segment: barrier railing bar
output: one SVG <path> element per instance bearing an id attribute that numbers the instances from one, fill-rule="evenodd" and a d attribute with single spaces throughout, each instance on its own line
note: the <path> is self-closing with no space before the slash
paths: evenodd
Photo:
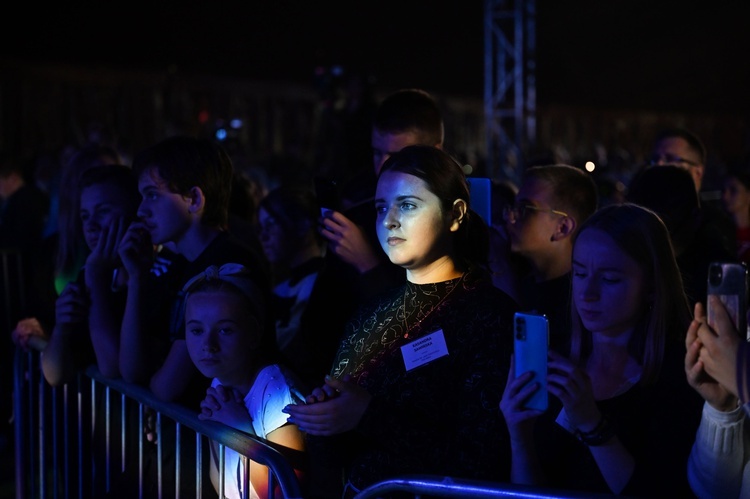
<path id="1" fill-rule="evenodd" d="M 177 422 L 175 428 L 176 451 L 175 462 L 175 493 L 177 498 L 181 498 L 180 491 L 180 482 L 179 478 L 181 475 L 180 471 L 181 467 L 181 454 L 180 450 L 181 444 L 181 426 L 179 422 Z"/>
<path id="2" fill-rule="evenodd" d="M 219 444 L 218 449 L 218 470 L 224 470 L 226 465 L 225 460 L 225 447 L 223 444 Z M 218 474 L 219 488 L 218 492 L 220 497 L 224 497 L 225 491 L 225 473 L 219 472 Z"/>
<path id="3" fill-rule="evenodd" d="M 195 436 L 196 436 L 195 442 L 196 448 L 196 459 L 195 466 L 196 478 L 195 476 L 196 483 L 197 499 L 202 499 L 202 490 L 203 485 L 202 480 L 202 475 L 203 477 L 201 462 L 202 464 L 202 457 L 201 434 L 196 432 Z"/>
<path id="4" fill-rule="evenodd" d="M 144 462 L 144 443 L 143 438 L 139 438 L 139 456 L 138 460 L 139 464 L 138 468 L 139 484 L 139 498 L 142 499 L 143 497 L 144 483 L 144 472 L 143 468 Z M 144 428 L 143 421 L 143 413 L 144 411 L 143 404 L 139 402 L 139 422 L 138 427 L 139 435 L 143 435 Z"/>
<path id="5" fill-rule="evenodd" d="M 461 497 L 484 498 L 541 499 L 589 499 L 621 497 L 608 494 L 599 494 L 566 490 L 550 489 L 513 484 L 425 475 L 413 475 L 384 480 L 368 487 L 357 494 L 354 499 L 373 499 L 389 493 L 398 492 L 412 493 L 416 499 L 422 494 L 432 497 L 444 497 L 457 498 Z"/>
<path id="6" fill-rule="evenodd" d="M 160 437 L 163 435 L 161 420 L 161 413 L 157 411 L 156 418 L 157 451 L 157 484 L 158 498 L 163 499 L 163 470 L 162 466 L 163 446 L 164 439 Z M 179 453 L 179 448 L 177 448 L 175 452 Z M 179 445 L 178 441 L 175 445 Z"/>
<path id="7" fill-rule="evenodd" d="M 37 430 L 35 443 L 36 441 L 38 444 L 38 454 L 43 459 L 45 458 L 46 454 L 44 443 L 45 443 L 44 432 L 45 434 L 45 406 L 43 392 L 43 387 L 44 381 L 40 376 L 38 392 L 38 408 L 39 412 L 38 415 L 40 423 Z M 44 472 L 44 467 L 40 465 L 39 474 L 39 483 L 40 491 L 44 492 L 46 485 L 46 475 Z"/>

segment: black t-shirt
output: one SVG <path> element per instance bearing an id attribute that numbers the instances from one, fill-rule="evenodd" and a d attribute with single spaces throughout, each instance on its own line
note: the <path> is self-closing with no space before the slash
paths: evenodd
<path id="1" fill-rule="evenodd" d="M 161 355 L 165 357 L 174 341 L 185 338 L 184 323 L 184 294 L 181 289 L 187 281 L 211 265 L 221 266 L 226 263 L 237 263 L 246 267 L 257 276 L 257 283 L 266 296 L 266 306 L 270 306 L 271 300 L 270 270 L 264 255 L 260 254 L 228 232 L 221 232 L 194 261 L 190 262 L 181 255 L 163 249 L 159 254 L 160 264 L 154 266 L 159 271 L 152 271 L 152 295 L 149 299 L 150 307 L 146 324 L 154 341 L 154 349 L 161 349 Z M 210 380 L 202 376 L 195 376 L 184 395 L 177 402 L 187 407 L 195 408 L 204 397 L 206 388 L 210 385 Z M 273 330 L 273 323 L 267 320 L 268 334 Z"/>

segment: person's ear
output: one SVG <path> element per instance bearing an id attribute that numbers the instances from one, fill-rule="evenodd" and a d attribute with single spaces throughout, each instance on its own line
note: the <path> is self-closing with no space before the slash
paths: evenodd
<path id="1" fill-rule="evenodd" d="M 553 241 L 557 241 L 572 237 L 573 234 L 577 226 L 576 220 L 570 216 L 562 217 L 557 226 L 557 228 L 550 240 Z"/>
<path id="2" fill-rule="evenodd" d="M 702 181 L 704 176 L 705 170 L 705 166 L 703 165 L 698 165 L 700 166 L 695 166 L 691 168 L 691 172 L 694 178 L 696 185 L 698 186 L 702 185 Z"/>
<path id="3" fill-rule="evenodd" d="M 188 212 L 193 214 L 202 211 L 205 205 L 205 197 L 203 192 L 201 188 L 197 186 L 194 186 L 190 189 L 187 197 L 189 201 Z"/>
<path id="4" fill-rule="evenodd" d="M 462 223 L 464 223 L 467 217 L 468 210 L 468 206 L 465 200 L 459 198 L 454 201 L 451 213 L 451 220 L 450 231 L 453 232 L 458 231 Z"/>

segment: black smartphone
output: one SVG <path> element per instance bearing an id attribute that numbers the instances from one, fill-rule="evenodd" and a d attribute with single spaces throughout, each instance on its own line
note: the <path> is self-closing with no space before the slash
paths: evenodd
<path id="1" fill-rule="evenodd" d="M 334 180 L 323 177 L 317 176 L 314 179 L 314 188 L 319 207 L 321 211 L 321 215 L 325 215 L 325 211 L 341 211 L 341 197 L 338 184 Z"/>
<path id="2" fill-rule="evenodd" d="M 541 314 L 517 312 L 514 316 L 514 360 L 515 366 L 514 373 L 517 377 L 528 371 L 532 371 L 535 376 L 526 384 L 537 383 L 541 386 L 525 403 L 523 407 L 545 411 L 548 405 L 547 379 L 547 362 L 549 338 L 549 327 L 547 317 Z"/>
<path id="3" fill-rule="evenodd" d="M 721 301 L 725 306 L 739 333 L 746 340 L 750 341 L 750 336 L 747 329 L 748 270 L 747 265 L 741 262 L 713 262 L 709 263 L 707 290 L 707 295 L 718 295 Z M 707 319 L 710 326 L 714 327 L 714 312 L 707 300 Z"/>

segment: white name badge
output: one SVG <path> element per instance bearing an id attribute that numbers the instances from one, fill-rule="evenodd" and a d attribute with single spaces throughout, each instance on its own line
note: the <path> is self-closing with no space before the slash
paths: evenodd
<path id="1" fill-rule="evenodd" d="M 447 347 L 442 329 L 440 329 L 435 332 L 423 337 L 417 339 L 401 347 L 402 354 L 406 370 L 410 370 L 423 365 L 443 356 L 448 355 Z"/>

